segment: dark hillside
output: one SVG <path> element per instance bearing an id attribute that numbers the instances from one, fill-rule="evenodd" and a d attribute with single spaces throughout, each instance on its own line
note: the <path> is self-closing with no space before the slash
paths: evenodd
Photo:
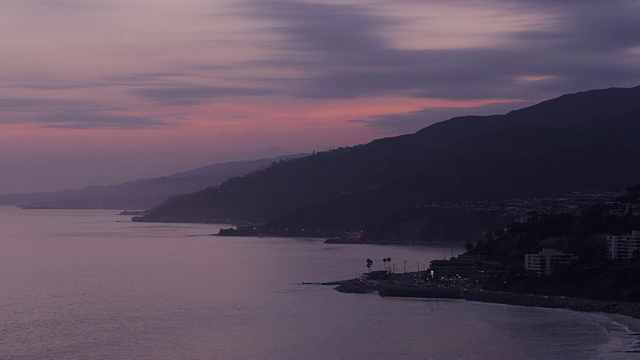
<path id="1" fill-rule="evenodd" d="M 456 118 L 430 126 L 414 134 L 377 140 L 365 145 L 335 150 L 285 162 L 245 177 L 232 179 L 218 187 L 213 187 L 193 195 L 177 197 L 155 209 L 145 220 L 209 221 L 234 220 L 257 222 L 272 221 L 269 226 L 309 228 L 317 227 L 346 229 L 366 227 L 381 221 L 391 214 L 423 202 L 447 200 L 480 200 L 535 196 L 593 189 L 622 189 L 640 180 L 640 168 L 636 165 L 640 156 L 640 87 L 626 89 L 607 89 L 567 95 L 503 115 L 480 117 L 471 116 Z"/>

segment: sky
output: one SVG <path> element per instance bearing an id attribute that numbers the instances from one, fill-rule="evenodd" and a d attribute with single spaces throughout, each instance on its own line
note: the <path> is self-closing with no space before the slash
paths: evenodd
<path id="1" fill-rule="evenodd" d="M 640 1 L 475 0 L 330 0 L 1 0 L 0 11 L 0 194 L 58 190 L 108 184 L 163 175 L 217 162 L 321 150 L 364 143 L 374 139 L 408 133 L 455 116 L 500 114 L 563 94 L 591 89 L 640 85 Z"/>

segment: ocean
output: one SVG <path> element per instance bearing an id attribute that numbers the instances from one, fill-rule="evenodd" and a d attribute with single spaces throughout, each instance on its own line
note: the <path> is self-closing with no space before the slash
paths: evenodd
<path id="1" fill-rule="evenodd" d="M 0 206 L 0 359 L 373 359 L 640 359 L 640 321 L 623 316 L 446 300 L 382 298 L 376 295 L 342 294 L 327 286 L 301 284 L 352 278 L 365 271 L 367 257 L 374 261 L 373 269 L 383 269 L 382 257 L 391 257 L 398 271 L 414 271 L 431 261 L 463 252 L 461 248 L 324 244 L 320 239 L 238 238 L 209 236 L 225 225 L 134 223 L 115 211 L 93 210 L 25 210 Z"/>

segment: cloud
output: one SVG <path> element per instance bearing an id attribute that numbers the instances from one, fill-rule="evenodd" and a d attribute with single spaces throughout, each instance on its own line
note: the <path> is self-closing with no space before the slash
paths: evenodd
<path id="1" fill-rule="evenodd" d="M 286 40 L 283 44 L 283 49 L 299 51 L 309 51 L 321 54 L 338 53 L 344 56 L 366 57 L 368 53 L 387 46 L 386 41 L 382 40 L 379 33 L 386 27 L 398 22 L 390 18 L 376 16 L 364 7 L 360 6 L 344 4 L 326 4 L 295 1 L 254 0 L 249 2 L 251 9 L 248 13 L 254 16 L 276 20 L 279 24 L 271 29 L 286 35 Z"/>
<path id="2" fill-rule="evenodd" d="M 119 85 L 151 85 L 166 84 L 172 78 L 177 78 L 190 76 L 194 76 L 184 72 L 177 72 L 148 72 L 129 74 L 126 75 L 110 76 L 103 78 L 103 82 L 112 83 Z"/>
<path id="3" fill-rule="evenodd" d="M 523 16 L 530 12 L 547 14 L 551 19 L 543 26 L 519 29 L 501 34 L 503 39 L 500 43 L 492 45 L 443 49 L 404 49 L 389 41 L 399 20 L 379 13 L 367 6 L 278 0 L 251 0 L 247 14 L 274 23 L 267 30 L 279 33 L 283 38 L 273 46 L 282 51 L 282 57 L 264 60 L 263 64 L 270 66 L 295 67 L 309 74 L 291 83 L 297 95 L 318 98 L 352 98 L 378 95 L 395 94 L 410 96 L 467 99 L 498 97 L 540 99 L 566 92 L 602 87 L 636 85 L 640 80 L 640 62 L 638 58 L 629 56 L 628 51 L 640 44 L 640 10 L 635 2 L 606 3 L 602 2 L 567 2 L 559 5 L 554 2 L 520 2 L 519 6 L 510 6 L 509 2 L 495 1 L 486 5 L 501 8 L 506 8 Z M 527 76 L 548 77 L 545 81 L 523 83 L 521 79 Z"/>
<path id="4" fill-rule="evenodd" d="M 34 1 L 35 4 L 49 9 L 65 11 L 72 10 L 82 10 L 93 9 L 102 3 L 102 1 L 96 0 L 45 0 Z"/>
<path id="5" fill-rule="evenodd" d="M 128 108 L 124 106 L 112 106 L 85 100 L 64 100 L 29 98 L 10 98 L 8 99 L 0 99 L 0 124 L 32 123 L 42 128 L 87 129 L 139 129 L 163 127 L 176 125 L 153 117 L 127 115 Z"/>
<path id="6" fill-rule="evenodd" d="M 175 79 L 195 76 L 186 72 L 143 72 L 113 76 L 115 75 L 106 76 L 93 80 L 78 81 L 70 80 L 52 75 L 47 76 L 43 74 L 31 75 L 22 74 L 18 77 L 3 75 L 0 80 L 9 83 L 14 83 L 13 87 L 35 90 L 66 90 L 89 89 L 140 86 L 154 86 L 167 85 L 175 83 Z"/>
<path id="7" fill-rule="evenodd" d="M 64 112 L 70 109 L 81 109 L 86 112 L 125 111 L 129 109 L 125 106 L 119 105 L 111 105 L 90 100 L 76 99 L 62 99 L 40 98 L 30 98 L 0 98 L 0 113 L 9 113 L 13 112 L 18 113 L 47 113 Z M 2 123 L 2 119 L 7 117 L 4 117 L 0 119 Z"/>
<path id="8" fill-rule="evenodd" d="M 603 87 L 637 85 L 640 81 L 640 7 L 637 1 L 582 1 L 494 0 L 481 3 L 471 0 L 443 1 L 398 0 L 393 2 L 365 1 L 243 0 L 226 4 L 225 13 L 214 20 L 227 20 L 230 13 L 235 23 L 241 23 L 229 42 L 239 45 L 227 54 L 202 53 L 202 41 L 224 41 L 221 36 L 204 31 L 180 37 L 180 45 L 191 51 L 188 58 L 178 57 L 170 64 L 118 71 L 117 75 L 101 73 L 95 78 L 60 76 L 49 78 L 41 74 L 20 74 L 17 81 L 6 74 L 12 87 L 30 90 L 34 99 L 0 99 L 0 112 L 16 109 L 43 118 L 48 114 L 68 114 L 72 108 L 83 114 L 124 114 L 128 105 L 139 108 L 139 98 L 152 101 L 155 106 L 195 105 L 229 98 L 273 95 L 323 99 L 343 99 L 384 96 L 456 99 L 516 98 L 537 101 L 564 93 Z M 404 36 L 409 22 L 421 22 L 416 37 L 440 39 L 442 29 L 430 23 L 445 24 L 448 19 L 437 12 L 438 8 L 447 8 L 448 14 L 475 9 L 490 10 L 493 16 L 477 22 L 495 22 L 490 43 L 439 47 L 425 45 L 407 46 Z M 107 0 L 33 0 L 29 3 L 63 10 L 113 5 Z M 416 117 L 391 114 L 386 117 L 362 120 L 368 124 L 395 131 L 414 121 L 416 125 L 424 122 Z M 88 96 L 95 96 L 95 101 L 44 100 L 35 98 L 72 97 L 86 89 L 97 89 Z M 113 100 L 133 93 L 119 105 L 101 104 L 110 95 Z M 155 126 L 155 121 L 123 120 L 113 124 L 138 123 L 142 126 Z M 464 24 L 456 23 L 455 36 L 470 36 Z M 425 110 L 424 116 L 435 120 L 443 110 Z M 176 48 L 167 46 L 163 51 L 181 54 Z M 392 118 L 404 125 L 389 125 Z M 0 122 L 14 121 L 3 116 Z"/>
<path id="9" fill-rule="evenodd" d="M 142 96 L 164 105 L 191 105 L 213 101 L 219 98 L 234 96 L 250 96 L 269 95 L 270 91 L 256 88 L 240 87 L 210 86 L 201 86 L 195 85 L 189 86 L 179 85 L 171 86 L 139 88 L 132 91 L 137 95 Z"/>
<path id="10" fill-rule="evenodd" d="M 168 123 L 151 117 L 135 116 L 116 114 L 107 114 L 80 112 L 70 112 L 68 113 L 63 113 L 34 117 L 31 121 L 39 123 L 41 127 L 49 128 L 68 129 L 142 129 L 162 127 L 169 125 Z"/>

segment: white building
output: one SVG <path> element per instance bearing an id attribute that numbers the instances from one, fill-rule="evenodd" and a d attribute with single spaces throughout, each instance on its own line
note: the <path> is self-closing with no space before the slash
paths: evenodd
<path id="1" fill-rule="evenodd" d="M 640 250 L 640 230 L 634 230 L 631 234 L 619 235 L 621 236 L 611 235 L 607 235 L 607 256 L 609 260 L 622 259 L 632 259 L 634 250 Z"/>
<path id="2" fill-rule="evenodd" d="M 578 257 L 572 254 L 566 254 L 554 249 L 545 248 L 537 254 L 525 254 L 525 266 L 526 270 L 536 273 L 538 275 L 552 275 L 558 265 L 568 265 L 573 261 L 578 260 Z"/>

